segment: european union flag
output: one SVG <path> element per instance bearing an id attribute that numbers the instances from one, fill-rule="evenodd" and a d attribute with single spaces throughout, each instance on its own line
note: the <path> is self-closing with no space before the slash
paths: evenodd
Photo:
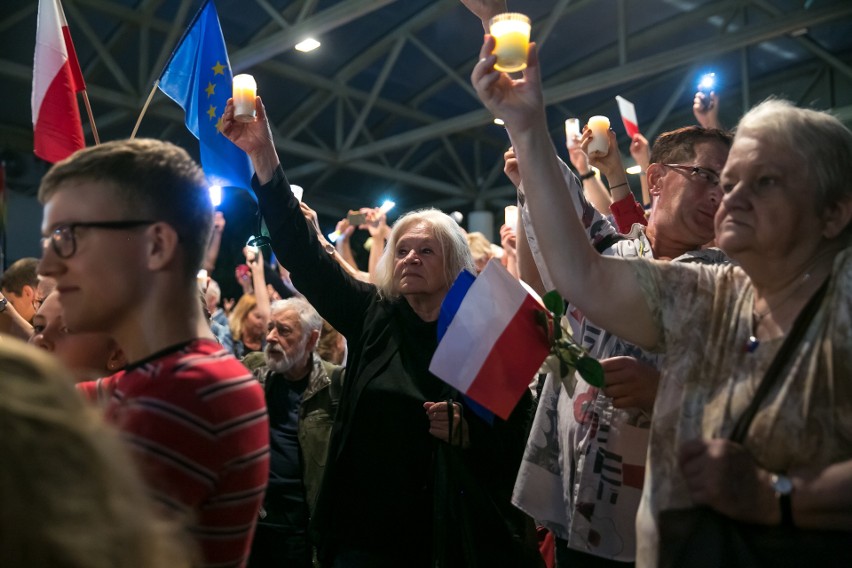
<path id="1" fill-rule="evenodd" d="M 232 74 L 217 12 L 212 1 L 208 0 L 201 7 L 173 53 L 159 80 L 159 88 L 185 110 L 185 125 L 193 135 L 199 139 L 201 164 L 209 182 L 213 185 L 250 188 L 252 169 L 248 156 L 220 133 L 219 128 L 227 100 L 232 95 Z"/>

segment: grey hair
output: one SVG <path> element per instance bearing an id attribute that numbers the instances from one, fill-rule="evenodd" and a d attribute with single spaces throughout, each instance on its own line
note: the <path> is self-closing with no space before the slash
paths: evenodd
<path id="1" fill-rule="evenodd" d="M 381 297 L 391 299 L 400 297 L 400 293 L 394 289 L 393 274 L 395 255 L 397 244 L 403 233 L 417 224 L 423 224 L 430 228 L 441 249 L 444 262 L 444 276 L 448 289 L 462 270 L 468 270 L 475 274 L 476 270 L 467 241 L 460 227 L 451 217 L 437 209 L 429 208 L 407 213 L 398 219 L 394 224 L 385 249 L 375 269 L 374 282 Z"/>
<path id="2" fill-rule="evenodd" d="M 307 301 L 300 297 L 292 297 L 285 299 L 273 301 L 270 307 L 270 312 L 273 317 L 282 312 L 292 310 L 297 313 L 302 329 L 303 336 L 307 336 L 313 331 L 317 331 L 321 336 L 323 320 L 314 307 Z"/>
<path id="3" fill-rule="evenodd" d="M 742 118 L 736 130 L 736 137 L 749 135 L 778 141 L 791 153 L 801 158 L 808 170 L 808 179 L 814 180 L 815 197 L 814 202 L 817 212 L 822 213 L 828 208 L 852 196 L 852 186 L 849 182 L 852 177 L 852 133 L 838 119 L 827 112 L 798 108 L 788 101 L 777 99 L 768 99 L 749 110 Z"/>

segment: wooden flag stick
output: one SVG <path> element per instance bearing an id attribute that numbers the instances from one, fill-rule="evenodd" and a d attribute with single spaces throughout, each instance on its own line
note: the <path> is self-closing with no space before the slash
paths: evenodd
<path id="1" fill-rule="evenodd" d="M 154 82 L 154 83 L 151 91 L 143 107 L 135 125 L 131 134 L 130 139 L 134 139 L 137 133 L 138 129 L 150 103 L 158 87 L 159 83 L 159 79 Z"/>
<path id="2" fill-rule="evenodd" d="M 94 119 L 90 103 L 87 92 L 88 91 L 84 89 L 82 92 L 85 106 L 87 111 L 88 116 L 94 137 L 95 145 L 99 145 L 100 141 L 99 136 Z"/>

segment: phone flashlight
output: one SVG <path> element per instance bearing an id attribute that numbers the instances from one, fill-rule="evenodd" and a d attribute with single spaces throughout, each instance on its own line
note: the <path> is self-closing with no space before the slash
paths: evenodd
<path id="1" fill-rule="evenodd" d="M 702 108 L 707 109 L 711 106 L 712 102 L 710 95 L 714 90 L 716 86 L 716 78 L 715 73 L 709 73 L 702 76 L 698 86 L 698 91 L 702 93 L 704 96 L 702 100 Z"/>

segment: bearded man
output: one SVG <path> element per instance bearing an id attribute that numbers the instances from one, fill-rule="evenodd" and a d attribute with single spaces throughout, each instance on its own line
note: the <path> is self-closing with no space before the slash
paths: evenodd
<path id="1" fill-rule="evenodd" d="M 313 555 L 312 546 L 308 534 L 308 525 L 321 481 L 342 375 L 342 368 L 322 360 L 314 351 L 321 334 L 322 318 L 305 299 L 294 297 L 272 303 L 270 323 L 264 353 L 252 353 L 243 361 L 264 387 L 269 415 L 271 463 L 268 488 L 258 523 L 249 561 L 249 568 L 261 568 L 277 566 L 311 567 Z"/>

